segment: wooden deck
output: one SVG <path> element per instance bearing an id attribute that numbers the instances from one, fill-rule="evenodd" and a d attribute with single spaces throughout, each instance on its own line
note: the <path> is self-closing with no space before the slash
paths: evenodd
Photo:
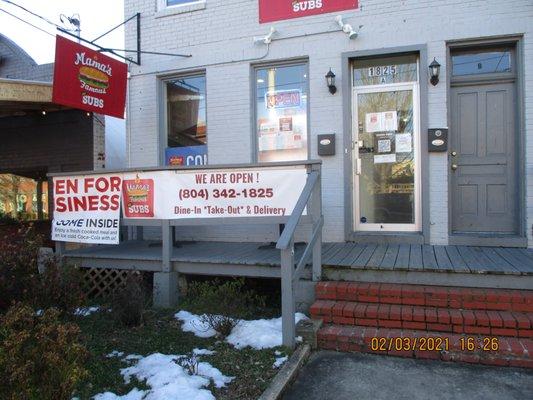
<path id="1" fill-rule="evenodd" d="M 348 270 L 353 271 L 432 272 L 466 274 L 493 274 L 500 275 L 533 276 L 533 250 L 513 248 L 488 247 L 446 246 L 396 244 L 363 244 L 362 243 L 323 243 L 323 264 L 326 277 L 331 271 Z M 224 266 L 233 266 L 227 274 L 235 273 L 235 268 L 248 267 L 265 270 L 260 276 L 269 276 L 278 277 L 280 263 L 280 252 L 274 246 L 264 243 L 202 242 L 184 242 L 174 245 L 171 260 L 177 270 L 181 272 L 200 273 L 212 272 Z M 83 266 L 97 266 L 102 267 L 106 264 L 117 264 L 118 268 L 135 268 L 151 270 L 159 270 L 161 260 L 161 243 L 148 241 L 128 241 L 115 246 L 94 246 L 67 251 L 64 256 Z M 295 259 L 299 259 L 305 246 L 296 244 Z"/>
<path id="2" fill-rule="evenodd" d="M 323 247 L 323 264 L 327 266 L 363 269 L 444 272 L 471 273 L 489 273 L 519 275 L 533 275 L 533 251 L 524 249 L 495 247 L 446 246 L 434 245 L 380 244 L 333 243 L 325 243 Z"/>

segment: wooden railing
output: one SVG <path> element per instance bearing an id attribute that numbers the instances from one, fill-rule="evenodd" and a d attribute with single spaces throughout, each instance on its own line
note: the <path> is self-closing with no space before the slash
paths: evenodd
<path id="1" fill-rule="evenodd" d="M 293 349 L 295 342 L 295 304 L 294 287 L 298 282 L 310 257 L 312 256 L 312 280 L 317 281 L 321 280 L 322 271 L 321 252 L 323 219 L 321 201 L 321 174 L 320 165 L 312 165 L 305 185 L 294 209 L 275 247 L 281 251 L 281 278 L 282 300 L 282 329 L 283 345 Z M 306 208 L 312 222 L 312 229 L 310 237 L 299 261 L 295 267 L 294 244 L 294 238 L 297 226 Z"/>

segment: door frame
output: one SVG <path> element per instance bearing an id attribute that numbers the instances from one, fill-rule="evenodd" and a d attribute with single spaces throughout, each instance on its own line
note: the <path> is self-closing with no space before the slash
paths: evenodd
<path id="1" fill-rule="evenodd" d="M 525 133 L 523 73 L 524 69 L 522 34 L 476 39 L 468 39 L 456 41 L 450 41 L 446 43 L 446 52 L 447 78 L 447 85 L 446 96 L 448 107 L 447 117 L 449 126 L 451 127 L 452 114 L 451 105 L 451 86 L 462 85 L 496 83 L 513 81 L 515 86 L 516 104 L 514 113 L 515 117 L 516 166 L 515 170 L 517 175 L 518 209 L 517 211 L 518 234 L 514 235 L 493 233 L 468 234 L 452 233 L 452 177 L 449 171 L 452 132 L 448 132 L 450 139 L 447 158 L 448 186 L 448 241 L 450 245 L 498 246 L 517 247 L 527 247 L 527 236 L 525 182 L 526 177 L 525 164 Z M 496 74 L 486 77 L 475 76 L 471 78 L 452 79 L 451 57 L 453 51 L 473 49 L 484 47 L 513 47 L 514 61 L 516 70 L 512 76 L 508 74 Z"/>
<path id="2" fill-rule="evenodd" d="M 429 175 L 429 158 L 427 148 L 426 132 L 428 128 L 428 72 L 426 67 L 429 63 L 427 53 L 427 47 L 424 43 L 416 45 L 348 52 L 342 53 L 342 81 L 343 105 L 343 133 L 344 173 L 344 228 L 346 241 L 393 243 L 420 244 L 430 242 Z M 419 78 L 418 82 L 419 88 L 419 119 L 420 141 L 419 149 L 420 153 L 420 206 L 420 230 L 416 232 L 382 232 L 354 231 L 353 226 L 354 217 L 353 213 L 354 193 L 352 174 L 354 170 L 352 155 L 352 132 L 353 128 L 352 121 L 353 106 L 352 93 L 352 70 L 351 63 L 354 59 L 361 58 L 401 55 L 402 54 L 417 54 L 419 58 Z"/>
<path id="3" fill-rule="evenodd" d="M 411 224 L 371 223 L 362 225 L 358 223 L 360 216 L 360 204 L 359 189 L 352 194 L 353 198 L 352 204 L 354 217 L 351 223 L 353 231 L 373 233 L 384 233 L 401 231 L 402 232 L 419 232 L 421 224 L 421 201 L 420 175 L 421 171 L 420 164 L 420 144 L 421 140 L 420 123 L 419 82 L 403 82 L 398 83 L 377 85 L 371 85 L 352 88 L 352 104 L 353 108 L 352 113 L 352 142 L 357 143 L 356 136 L 358 137 L 357 127 L 359 126 L 358 115 L 356 111 L 358 104 L 358 94 L 364 94 L 388 92 L 406 90 L 412 91 L 413 109 L 413 141 L 415 172 L 414 191 L 415 189 L 414 208 L 415 223 Z M 361 175 L 356 173 L 356 168 L 352 168 L 352 187 L 359 186 L 359 177 Z M 352 152 L 351 157 L 353 161 L 359 159 L 359 155 L 358 146 L 352 146 Z M 375 229 L 379 225 L 383 226 L 382 230 Z"/>

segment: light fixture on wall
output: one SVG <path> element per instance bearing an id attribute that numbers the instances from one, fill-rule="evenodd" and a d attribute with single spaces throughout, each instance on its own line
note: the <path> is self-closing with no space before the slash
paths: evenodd
<path id="1" fill-rule="evenodd" d="M 440 69 L 441 65 L 436 61 L 436 57 L 434 59 L 429 66 L 430 72 L 430 82 L 433 86 L 437 85 L 439 81 Z"/>
<path id="2" fill-rule="evenodd" d="M 362 25 L 359 26 L 358 31 L 355 31 L 351 25 L 347 23 L 344 23 L 341 15 L 337 15 L 335 19 L 342 31 L 348 35 L 349 39 L 355 40 L 358 36 L 360 29 L 364 26 Z"/>
<path id="3" fill-rule="evenodd" d="M 272 41 L 272 38 L 275 33 L 276 33 L 276 29 L 273 27 L 271 27 L 269 33 L 265 36 L 258 37 L 254 37 L 253 40 L 255 44 L 265 44 L 269 45 Z"/>
<path id="4" fill-rule="evenodd" d="M 329 91 L 332 95 L 336 93 L 337 89 L 335 85 L 335 75 L 330 68 L 329 72 L 325 75 L 326 80 Z"/>

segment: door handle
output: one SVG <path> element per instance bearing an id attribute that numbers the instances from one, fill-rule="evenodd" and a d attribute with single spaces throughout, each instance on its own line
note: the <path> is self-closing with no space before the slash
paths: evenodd
<path id="1" fill-rule="evenodd" d="M 453 171 L 457 170 L 458 166 L 457 164 L 453 164 L 452 163 L 451 168 Z"/>

